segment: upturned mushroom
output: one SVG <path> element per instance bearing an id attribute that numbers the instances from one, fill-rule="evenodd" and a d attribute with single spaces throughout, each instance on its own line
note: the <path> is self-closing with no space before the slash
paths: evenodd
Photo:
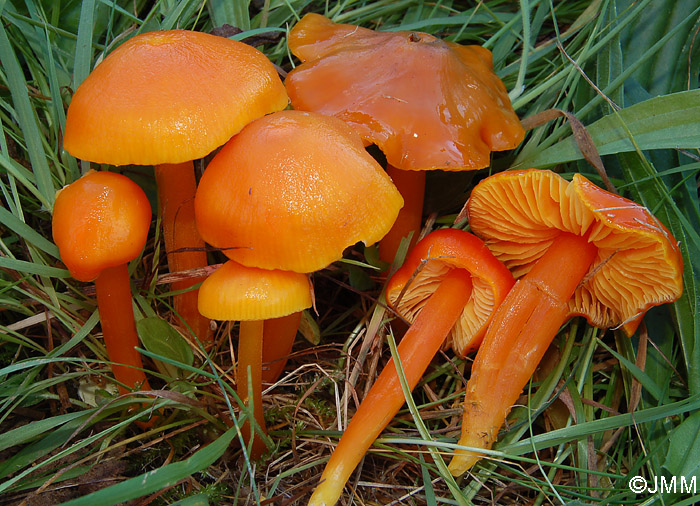
<path id="1" fill-rule="evenodd" d="M 379 240 L 390 228 L 404 202 L 384 171 L 366 151 L 359 136 L 340 120 L 319 114 L 296 111 L 281 111 L 256 120 L 231 139 L 211 161 L 202 178 L 195 199 L 196 222 L 201 235 L 206 242 L 219 249 L 229 258 L 247 267 L 308 273 L 324 268 L 341 257 L 345 249 L 361 241 L 369 245 Z M 296 335 L 298 322 L 291 319 L 278 326 L 275 344 L 288 348 Z M 263 348 L 273 339 L 264 336 Z M 258 381 L 252 388 L 262 389 Z M 257 420 L 262 428 L 264 420 Z"/>
<path id="2" fill-rule="evenodd" d="M 490 152 L 512 149 L 518 146 L 524 137 L 524 131 L 512 107 L 504 85 L 494 72 L 491 52 L 481 46 L 466 46 L 444 41 L 426 33 L 405 31 L 379 32 L 356 26 L 336 23 L 320 15 L 311 13 L 304 16 L 289 33 L 289 49 L 303 62 L 288 74 L 285 84 L 294 109 L 320 112 L 337 117 L 347 122 L 369 144 L 376 144 L 386 155 L 388 172 L 404 197 L 405 204 L 393 228 L 380 243 L 380 258 L 391 263 L 401 240 L 412 231 L 414 245 L 421 227 L 426 170 L 458 171 L 479 169 L 490 165 Z"/>
<path id="3" fill-rule="evenodd" d="M 533 170 L 502 172 L 485 179 L 475 187 L 467 204 L 471 230 L 483 239 L 494 254 L 509 267 L 518 280 L 496 312 L 475 358 L 467 388 L 460 445 L 471 448 L 459 449 L 449 466 L 453 475 L 461 475 L 483 456 L 477 449 L 492 446 L 505 419 L 560 327 L 574 315 L 584 316 L 590 324 L 600 328 L 623 327 L 629 334 L 634 332 L 641 316 L 651 307 L 676 300 L 682 293 L 682 261 L 678 245 L 667 229 L 643 206 L 597 187 L 580 174 L 575 174 L 571 183 L 551 171 Z"/>
<path id="4" fill-rule="evenodd" d="M 289 271 L 261 269 L 253 267 L 247 267 L 229 260 L 206 279 L 201 285 L 199 293 L 199 311 L 210 319 L 240 321 L 236 386 L 239 398 L 248 406 L 252 402 L 254 417 L 262 432 L 266 433 L 262 401 L 262 365 L 264 326 L 299 313 L 312 305 L 311 289 L 307 275 Z M 266 447 L 261 437 L 253 437 L 251 455 L 256 458 L 263 454 Z M 249 423 L 244 425 L 244 440 L 249 441 L 252 431 Z M 287 335 L 284 322 L 281 335 Z"/>
<path id="5" fill-rule="evenodd" d="M 136 348 L 138 341 L 133 313 L 128 268 L 127 264 L 141 253 L 146 241 L 152 215 L 149 201 L 141 188 L 125 176 L 116 173 L 91 171 L 57 193 L 52 218 L 53 238 L 58 247 L 62 260 L 74 278 L 80 281 L 95 281 L 98 307 L 107 354 L 121 393 L 125 393 L 134 389 L 150 389 L 143 368 L 141 357 Z"/>
<path id="6" fill-rule="evenodd" d="M 207 266 L 204 243 L 197 233 L 194 221 L 194 199 L 196 183 L 192 160 L 202 158 L 223 144 L 249 122 L 266 114 L 286 108 L 288 101 L 287 95 L 274 67 L 261 52 L 243 43 L 204 33 L 184 30 L 150 32 L 138 35 L 123 43 L 102 61 L 77 89 L 68 108 L 64 141 L 64 148 L 76 158 L 112 165 L 154 165 L 158 187 L 165 248 L 170 272 L 177 272 Z M 209 322 L 197 313 L 197 291 L 189 289 L 203 278 L 190 278 L 171 284 L 173 290 L 189 290 L 173 297 L 175 311 L 200 339 L 206 342 L 210 337 Z"/>
<path id="7" fill-rule="evenodd" d="M 493 312 L 505 297 L 514 282 L 512 275 L 476 236 L 457 229 L 441 229 L 429 234 L 415 246 L 400 269 L 388 280 L 386 293 L 389 304 L 400 314 L 411 322 L 411 326 L 402 339 L 397 349 L 408 387 L 413 389 L 446 339 L 459 356 L 463 356 L 477 347 L 489 324 Z M 395 366 L 392 360 L 383 370 L 353 416 L 331 456 L 309 503 L 314 506 L 335 504 L 351 474 L 371 445 L 405 402 Z"/>

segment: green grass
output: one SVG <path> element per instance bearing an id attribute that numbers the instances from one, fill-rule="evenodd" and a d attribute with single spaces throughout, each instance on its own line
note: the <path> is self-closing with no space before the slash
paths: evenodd
<path id="1" fill-rule="evenodd" d="M 574 114 L 587 128 L 618 191 L 651 209 L 679 241 L 685 266 L 683 296 L 676 303 L 651 310 L 643 332 L 629 340 L 616 331 L 601 332 L 576 319 L 562 330 L 495 447 L 470 475 L 454 480 L 442 462 L 454 447 L 459 433 L 459 404 L 471 361 L 442 354 L 350 481 L 356 503 L 439 504 L 694 504 L 700 496 L 631 493 L 627 481 L 636 475 L 700 477 L 700 285 L 700 204 L 698 196 L 700 118 L 700 3 L 664 0 L 425 2 L 421 0 L 314 2 L 306 0 L 225 1 L 63 0 L 0 0 L 0 118 L 3 132 L 0 142 L 0 505 L 42 500 L 52 504 L 114 504 L 139 499 L 145 504 L 304 504 L 338 436 L 338 416 L 343 426 L 394 348 L 375 337 L 386 315 L 373 304 L 380 290 L 360 251 L 314 277 L 320 345 L 299 340 L 282 380 L 266 396 L 273 450 L 264 462 L 251 462 L 241 448 L 236 427 L 248 417 L 236 399 L 228 338 L 235 340 L 235 327 L 219 326 L 216 348 L 209 354 L 183 340 L 158 341 L 160 322 L 147 354 L 155 383 L 162 390 L 155 406 L 167 414 L 151 429 L 135 424 L 145 407 L 142 396 L 114 397 L 104 390 L 110 376 L 91 287 L 71 279 L 52 240 L 50 222 L 55 190 L 76 179 L 86 167 L 62 150 L 61 139 L 69 97 L 104 54 L 135 33 L 176 27 L 206 31 L 228 22 L 258 36 L 267 29 L 283 37 L 260 48 L 275 63 L 288 71 L 293 65 L 283 34 L 307 11 L 323 13 L 338 21 L 384 30 L 422 30 L 456 42 L 487 46 L 521 119 L 555 107 Z M 533 129 L 516 152 L 498 154 L 488 172 L 518 167 L 555 167 L 566 176 L 579 171 L 599 183 L 601 178 L 579 153 L 566 120 L 559 118 Z M 166 271 L 159 236 L 155 236 L 131 267 L 135 277 L 147 281 L 137 285 L 137 318 L 150 322 L 169 319 L 169 287 L 156 277 Z M 450 224 L 466 199 L 471 180 L 452 176 L 430 180 L 428 201 L 440 227 Z M 153 183 L 141 175 L 135 176 L 153 199 Z M 94 399 L 86 395 L 88 385 L 99 387 Z"/>

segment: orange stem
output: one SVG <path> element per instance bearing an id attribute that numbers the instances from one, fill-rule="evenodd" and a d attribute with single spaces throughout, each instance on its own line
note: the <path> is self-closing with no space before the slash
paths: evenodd
<path id="1" fill-rule="evenodd" d="M 194 211 L 194 200 L 196 184 L 192 161 L 179 164 L 163 164 L 154 167 L 159 196 L 159 203 L 162 219 L 164 241 L 170 273 L 185 271 L 189 269 L 205 267 L 207 263 L 205 244 L 196 229 Z M 195 335 L 204 343 L 209 343 L 212 338 L 209 320 L 201 315 L 197 308 L 197 300 L 198 290 L 190 290 L 173 297 L 174 310 L 192 330 Z M 202 277 L 185 279 L 171 284 L 172 290 L 185 290 L 203 281 Z"/>
<path id="2" fill-rule="evenodd" d="M 336 503 L 350 475 L 371 445 L 405 402 L 393 360 L 384 369 L 352 418 L 339 443 L 332 454 L 321 477 L 321 482 L 310 499 L 309 506 L 332 505 Z M 464 269 L 452 269 L 426 303 L 401 341 L 397 349 L 409 388 L 414 388 L 461 314 L 471 295 L 472 290 L 471 275 Z"/>
<path id="3" fill-rule="evenodd" d="M 404 199 L 404 205 L 391 229 L 382 239 L 379 244 L 379 253 L 380 259 L 391 264 L 394 260 L 402 239 L 413 232 L 409 247 L 409 251 L 416 243 L 421 229 L 426 177 L 425 171 L 405 170 L 398 169 L 389 164 L 385 169 Z"/>
<path id="4" fill-rule="evenodd" d="M 264 322 L 264 331 L 262 357 L 263 368 L 262 373 L 262 381 L 266 383 L 274 383 L 281 376 L 294 343 L 302 316 L 302 312 L 296 312 L 289 315 L 278 318 L 269 319 Z"/>
<path id="5" fill-rule="evenodd" d="M 112 364 L 112 371 L 116 380 L 120 383 L 119 387 L 120 393 L 124 394 L 133 389 L 151 390 L 144 372 L 140 353 L 135 348 L 139 345 L 134 318 L 128 269 L 126 263 L 118 266 L 105 269 L 95 281 L 98 306 L 103 334 L 109 360 Z"/>
<path id="6" fill-rule="evenodd" d="M 239 334 L 237 377 L 237 394 L 247 407 L 253 401 L 253 412 L 255 420 L 263 433 L 267 434 L 262 403 L 262 357 L 264 321 L 240 321 Z M 266 449 L 266 445 L 260 435 L 255 432 L 250 456 L 253 460 L 260 458 Z M 247 420 L 242 429 L 244 441 L 249 442 L 251 435 L 251 424 Z M 252 399 L 249 395 L 249 389 L 252 394 Z"/>
<path id="7" fill-rule="evenodd" d="M 568 302 L 595 259 L 598 249 L 584 238 L 563 232 L 527 275 L 518 280 L 496 312 L 474 361 L 466 392 L 460 445 L 476 448 L 489 449 L 495 441 L 501 426 L 557 333 L 570 316 Z M 449 466 L 451 473 L 457 477 L 469 469 L 484 455 L 477 451 L 457 450 Z"/>

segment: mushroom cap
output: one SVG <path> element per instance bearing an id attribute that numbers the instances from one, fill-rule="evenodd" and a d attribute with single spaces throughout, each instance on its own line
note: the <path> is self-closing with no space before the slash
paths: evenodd
<path id="1" fill-rule="evenodd" d="M 485 179 L 474 188 L 467 205 L 471 230 L 483 239 L 494 254 L 510 268 L 517 279 L 527 273 L 560 232 L 568 232 L 584 236 L 598 248 L 597 257 L 569 303 L 571 314 L 585 316 L 591 325 L 606 328 L 629 324 L 652 306 L 676 300 L 682 293 L 682 258 L 676 241 L 665 227 L 644 207 L 632 201 L 601 189 L 578 173 L 570 183 L 550 170 L 530 170 L 503 172 Z M 634 326 L 625 329 L 634 331 Z"/>
<path id="2" fill-rule="evenodd" d="M 472 275 L 472 294 L 457 323 L 453 328 L 446 343 L 460 356 L 464 356 L 478 347 L 487 329 L 494 311 L 501 303 L 514 283 L 513 276 L 503 264 L 497 260 L 482 241 L 472 234 L 456 229 L 440 229 L 429 234 L 415 245 L 402 266 L 387 282 L 387 299 L 392 308 L 412 323 L 428 299 L 451 269 L 465 269 Z"/>
<path id="3" fill-rule="evenodd" d="M 291 51 L 304 62 L 288 74 L 285 84 L 294 108 L 336 116 L 349 123 L 367 142 L 377 144 L 394 167 L 409 170 L 439 169 L 448 170 L 471 170 L 489 166 L 491 151 L 514 149 L 524 138 L 524 131 L 512 107 L 504 85 L 493 72 L 491 52 L 479 46 L 465 46 L 444 41 L 426 33 L 401 31 L 395 32 L 377 32 L 352 25 L 336 24 L 319 14 L 307 14 L 290 32 L 288 43 Z"/>
<path id="4" fill-rule="evenodd" d="M 288 99 L 284 87 L 272 63 L 259 51 L 243 43 L 208 34 L 184 30 L 147 32 L 129 39 L 106 57 L 77 89 L 68 108 L 64 141 L 64 148 L 76 158 L 115 165 L 136 164 L 142 165 L 175 164 L 203 157 L 225 142 L 253 119 L 287 107 Z"/>
<path id="5" fill-rule="evenodd" d="M 332 117 L 298 111 L 282 111 L 256 120 L 231 139 L 211 161 L 200 182 L 195 199 L 195 210 L 197 226 L 203 239 L 210 244 L 221 249 L 231 259 L 248 266 L 306 272 L 318 270 L 341 258 L 344 249 L 360 241 L 369 245 L 381 239 L 390 228 L 403 204 L 403 199 L 379 164 L 365 151 L 361 139 L 344 122 Z"/>
<path id="6" fill-rule="evenodd" d="M 208 277 L 199 288 L 198 307 L 201 314 L 208 318 L 217 320 L 258 321 L 281 317 L 304 310 L 312 305 L 311 287 L 307 275 L 288 271 L 259 269 L 254 267 L 247 267 L 229 260 Z"/>
<path id="7" fill-rule="evenodd" d="M 104 269 L 125 264 L 138 256 L 144 247 L 150 226 L 152 213 L 149 201 L 141 188 L 128 178 L 120 174 L 104 171 L 91 171 L 57 193 L 52 217 L 53 238 L 59 249 L 61 258 L 73 277 L 81 281 L 94 281 Z"/>

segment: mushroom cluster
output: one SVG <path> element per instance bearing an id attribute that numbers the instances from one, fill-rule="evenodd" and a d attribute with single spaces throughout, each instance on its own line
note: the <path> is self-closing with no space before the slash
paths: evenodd
<path id="1" fill-rule="evenodd" d="M 111 52 L 78 88 L 69 106 L 63 147 L 81 160 L 114 165 L 154 164 L 169 270 L 176 273 L 207 265 L 204 238 L 232 259 L 202 284 L 202 296 L 192 287 L 203 279 L 193 278 L 171 284 L 174 290 L 187 292 L 174 296 L 174 311 L 205 345 L 209 339 L 209 318 L 241 321 L 238 390 L 245 403 L 252 387 L 256 423 L 265 431 L 260 396 L 262 375 L 272 381 L 279 373 L 299 325 L 300 311 L 313 304 L 308 274 L 342 257 L 343 250 L 361 240 L 369 245 L 378 241 L 391 226 L 404 202 L 387 175 L 365 149 L 360 137 L 340 120 L 312 113 L 292 111 L 253 121 L 288 106 L 287 93 L 272 63 L 255 48 L 221 37 L 183 30 L 149 32 L 133 37 Z M 197 192 L 192 160 L 201 158 L 233 138 L 210 163 Z M 57 242 L 73 232 L 65 232 L 62 197 L 55 216 Z M 141 360 L 135 352 L 136 334 L 129 336 L 130 364 Z M 279 362 L 266 374 L 261 369 L 261 355 Z M 102 320 L 106 335 L 111 321 L 105 308 Z M 71 264 L 71 251 L 62 247 L 65 263 Z M 123 381 L 127 387 L 139 386 L 137 381 Z M 270 334 L 265 347 L 261 343 L 264 334 Z M 146 384 L 142 370 L 140 385 Z"/>
<path id="2" fill-rule="evenodd" d="M 257 425 L 265 432 L 262 404 L 262 357 L 273 344 L 289 350 L 300 318 L 291 316 L 312 305 L 306 273 L 319 270 L 340 259 L 345 249 L 360 241 L 370 245 L 382 238 L 392 225 L 404 201 L 382 168 L 365 150 L 361 138 L 338 118 L 300 111 L 282 111 L 261 118 L 251 123 L 229 141 L 208 165 L 196 193 L 195 206 L 197 225 L 204 240 L 222 251 L 231 260 L 202 284 L 199 306 L 201 312 L 213 318 L 240 320 L 237 390 L 244 403 L 252 400 Z M 263 337 L 263 324 L 267 319 L 289 317 L 277 323 L 274 338 Z M 253 447 L 253 456 L 259 456 L 264 448 L 260 439 Z M 242 298 L 239 311 L 232 307 L 230 300 Z M 290 290 L 293 295 L 287 295 L 281 290 Z M 279 284 L 285 288 L 272 289 Z"/>
<path id="3" fill-rule="evenodd" d="M 377 32 L 308 14 L 290 31 L 289 48 L 301 61 L 282 84 L 272 63 L 256 49 L 221 37 L 182 30 L 152 32 L 132 37 L 104 59 L 77 90 L 68 111 L 64 147 L 76 157 L 96 163 L 154 165 L 169 269 L 179 273 L 207 265 L 206 242 L 228 259 L 208 279 L 192 278 L 173 284 L 175 312 L 202 342 L 210 340 L 209 320 L 239 321 L 236 389 L 248 419 L 242 431 L 255 459 L 266 450 L 262 383 L 278 378 L 296 335 L 302 311 L 315 304 L 311 274 L 340 259 L 348 246 L 381 242 L 380 257 L 391 263 L 402 240 L 413 234 L 413 249 L 385 286 L 386 300 L 392 311 L 410 324 L 397 349 L 409 389 L 415 387 L 440 347 L 450 348 L 461 357 L 476 352 L 464 399 L 462 434 L 449 471 L 458 476 L 472 467 L 495 441 L 505 419 L 556 333 L 572 316 L 582 316 L 599 328 L 622 327 L 631 336 L 649 307 L 677 300 L 682 290 L 682 260 L 676 240 L 645 207 L 599 188 L 577 173 L 570 182 L 546 170 L 507 171 L 486 178 L 473 189 L 466 206 L 470 230 L 438 229 L 418 242 L 426 170 L 474 170 L 489 166 L 491 152 L 517 148 L 525 134 L 486 48 L 449 43 L 423 32 Z M 127 265 L 144 247 L 153 214 L 143 190 L 122 174 L 91 171 L 56 195 L 52 231 L 64 262 L 76 280 L 95 281 L 103 333 L 114 375 L 122 391 L 149 387 L 138 352 Z M 330 458 L 309 504 L 335 504 L 355 466 L 405 402 L 394 361 L 385 367 L 356 412 Z M 218 148 L 197 185 L 192 160 L 202 158 Z M 364 148 L 376 144 L 387 158 L 386 171 Z"/>
<path id="4" fill-rule="evenodd" d="M 296 111 L 274 114 L 288 105 L 287 93 L 272 63 L 258 49 L 221 37 L 182 30 L 147 32 L 129 39 L 106 57 L 77 89 L 68 111 L 64 146 L 73 156 L 101 164 L 155 164 L 164 239 L 170 271 L 178 273 L 206 265 L 205 240 L 232 259 L 202 283 L 202 294 L 192 288 L 201 278 L 172 283 L 172 289 L 186 292 L 174 297 L 174 310 L 206 345 L 209 338 L 209 318 L 240 321 L 237 389 L 242 400 L 254 404 L 255 422 L 265 432 L 260 395 L 262 375 L 272 381 L 280 372 L 300 322 L 300 311 L 313 305 L 308 274 L 338 260 L 346 248 L 360 241 L 370 245 L 378 241 L 392 225 L 404 201 L 387 175 L 365 149 L 361 138 L 341 120 L 318 114 Z M 201 158 L 226 143 L 207 168 L 197 191 L 191 160 Z M 262 371 L 261 356 L 278 361 L 268 373 Z M 261 445 L 255 440 L 253 455 L 261 454 Z M 70 253 L 63 248 L 66 263 L 70 263 Z M 63 221 L 60 204 L 56 223 Z M 134 333 L 128 347 L 137 345 Z M 136 381 L 125 381 L 126 386 L 135 387 Z M 109 320 L 103 316 L 103 327 L 109 327 Z"/>
<path id="5" fill-rule="evenodd" d="M 223 144 L 252 120 L 286 107 L 289 99 L 272 63 L 258 50 L 243 43 L 204 33 L 184 30 L 149 32 L 135 36 L 119 46 L 102 61 L 77 89 L 68 108 L 63 148 L 77 158 L 110 165 L 155 165 L 164 243 L 170 272 L 176 273 L 206 266 L 207 260 L 203 242 L 196 229 L 194 219 L 195 174 L 192 161 L 204 157 Z M 203 279 L 190 277 L 172 284 L 173 291 L 184 291 L 173 298 L 175 312 L 202 342 L 210 340 L 209 322 L 197 312 L 197 290 L 191 288 Z"/>
<path id="6" fill-rule="evenodd" d="M 457 229 L 441 229 L 428 235 L 416 245 L 402 266 L 388 281 L 386 294 L 389 304 L 413 324 L 403 337 L 397 349 L 408 387 L 412 390 L 417 384 L 434 356 L 447 340 L 459 355 L 463 356 L 477 347 L 489 324 L 494 308 L 498 307 L 514 283 L 513 277 L 476 236 Z M 392 361 L 383 370 L 353 416 L 328 462 L 309 504 L 314 505 L 335 504 L 347 480 L 370 446 L 398 411 L 405 401 L 395 365 Z"/>
<path id="7" fill-rule="evenodd" d="M 416 242 L 421 226 L 426 170 L 462 171 L 480 169 L 489 165 L 491 151 L 509 150 L 518 146 L 524 137 L 524 131 L 513 109 L 503 84 L 493 71 L 492 56 L 489 50 L 479 46 L 465 46 L 445 41 L 426 33 L 401 31 L 379 32 L 356 26 L 336 23 L 321 15 L 311 13 L 304 16 L 289 33 L 289 48 L 303 62 L 288 74 L 285 83 L 294 109 L 320 112 L 343 119 L 362 136 L 366 143 L 377 145 L 386 156 L 388 172 L 407 201 L 392 229 L 380 243 L 380 258 L 391 263 L 402 239 L 412 233 L 412 244 Z"/>
<path id="8" fill-rule="evenodd" d="M 472 245 L 471 258 L 483 270 L 486 246 L 519 278 L 530 272 L 513 286 L 512 275 L 496 275 L 499 285 L 480 276 L 466 277 L 456 231 L 439 231 L 426 237 L 387 284 L 386 296 L 390 305 L 413 324 L 397 348 L 409 387 L 413 388 L 444 339 L 460 356 L 478 350 L 465 398 L 461 446 L 489 448 L 505 417 L 557 331 L 571 316 L 582 315 L 599 328 L 621 326 L 631 335 L 648 308 L 680 297 L 682 268 L 676 243 L 665 228 L 644 208 L 624 198 L 602 191 L 577 174 L 571 184 L 549 171 L 527 171 L 488 178 L 476 188 L 469 202 L 470 229 L 486 242 L 478 255 Z M 387 157 L 387 170 L 407 201 L 396 223 L 380 244 L 380 258 L 392 262 L 400 240 L 413 231 L 414 244 L 420 224 L 425 169 L 466 170 L 487 167 L 491 151 L 513 149 L 521 142 L 525 133 L 511 106 L 504 87 L 492 71 L 491 54 L 484 48 L 447 43 L 427 34 L 412 32 L 379 33 L 356 26 L 337 24 L 317 14 L 308 14 L 290 31 L 289 48 L 302 61 L 284 81 L 293 107 L 337 116 L 361 134 L 366 144 L 377 144 Z M 393 363 L 382 372 L 350 422 L 325 469 L 309 504 L 335 504 L 353 468 L 404 401 Z M 462 473 L 477 461 L 474 452 L 459 450 L 449 468 L 456 476 Z M 663 267 L 651 274 L 640 259 L 653 258 Z M 491 275 L 506 267 L 490 259 Z"/>
<path id="9" fill-rule="evenodd" d="M 250 122 L 262 116 L 285 108 L 288 104 L 287 94 L 274 66 L 260 51 L 246 44 L 218 36 L 186 30 L 151 31 L 134 36 L 119 46 L 102 61 L 76 90 L 67 113 L 63 148 L 81 160 L 110 165 L 154 165 L 164 245 L 170 273 L 182 275 L 182 280 L 171 283 L 174 311 L 184 326 L 208 348 L 212 343 L 209 318 L 199 312 L 197 285 L 204 280 L 186 272 L 208 265 L 205 244 L 196 228 L 194 213 L 196 179 L 192 160 L 203 158 L 223 144 Z M 106 271 L 96 279 L 101 320 L 110 359 L 116 362 L 114 373 L 122 388 L 148 387 L 139 354 L 133 349 L 138 344 L 131 308 L 126 306 L 130 290 L 127 279 L 121 272 L 119 280 L 121 307 L 117 312 L 111 310 L 115 303 L 102 303 L 110 270 Z M 54 214 L 54 234 L 65 264 L 72 267 L 74 256 L 83 254 L 89 246 L 79 228 L 101 214 L 90 210 L 89 196 L 76 197 L 78 187 L 88 187 L 88 181 L 114 178 L 115 174 L 100 176 L 91 173 L 61 192 Z M 125 225 L 99 235 L 102 252 L 92 252 L 101 258 L 109 249 L 105 244 L 131 241 L 133 258 L 141 251 L 150 223 L 151 211 L 145 196 L 121 193 L 119 205 L 115 203 L 110 211 L 122 213 L 112 220 L 124 220 L 127 205 L 142 216 L 148 211 L 148 219 L 128 234 Z M 95 204 L 106 214 L 99 220 L 107 224 L 106 210 L 94 194 Z M 96 276 L 76 273 L 76 279 L 90 280 Z M 131 193 L 144 193 L 132 182 Z M 132 247 L 140 240 L 137 250 Z"/>
<path id="10" fill-rule="evenodd" d="M 488 177 L 475 187 L 467 204 L 471 230 L 485 242 L 457 229 L 437 230 L 418 243 L 403 265 L 387 282 L 387 299 L 393 309 L 413 323 L 397 349 L 408 387 L 412 390 L 446 337 L 459 356 L 478 349 L 471 371 L 463 407 L 462 436 L 448 469 L 458 477 L 481 458 L 478 448 L 490 449 L 510 410 L 561 326 L 572 316 L 585 316 L 590 324 L 601 328 L 622 327 L 631 336 L 648 308 L 676 300 L 682 292 L 682 263 L 678 244 L 663 225 L 647 209 L 627 199 L 602 190 L 577 173 L 570 182 L 548 170 L 509 171 Z M 355 466 L 404 401 L 394 363 L 390 363 L 382 372 L 353 417 L 330 458 L 309 503 L 313 505 L 335 504 Z M 518 279 L 515 283 L 506 265 Z"/>

